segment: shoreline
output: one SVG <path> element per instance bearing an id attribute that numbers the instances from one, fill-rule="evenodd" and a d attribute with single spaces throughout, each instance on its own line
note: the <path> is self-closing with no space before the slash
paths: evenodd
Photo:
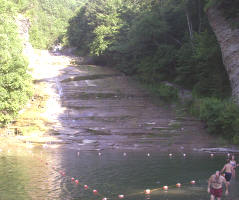
<path id="1" fill-rule="evenodd" d="M 13 143 L 30 144 L 43 147 L 50 146 L 65 148 L 69 146 L 74 149 L 78 149 L 86 151 L 113 150 L 146 151 L 171 152 L 190 152 L 195 148 L 199 149 L 206 148 L 229 148 L 238 149 L 238 148 L 222 139 L 206 133 L 201 122 L 194 120 L 180 112 L 180 116 L 177 115 L 177 108 L 170 105 L 166 106 L 162 105 L 154 105 L 155 99 L 149 98 L 148 91 L 143 90 L 129 77 L 122 76 L 114 77 L 115 71 L 109 68 L 104 68 L 104 76 L 99 77 L 96 75 L 103 72 L 101 67 L 81 65 L 77 66 L 72 64 L 75 58 L 62 55 L 53 55 L 46 51 L 37 51 L 34 61 L 31 65 L 33 69 L 33 78 L 35 81 L 35 94 L 33 99 L 25 110 L 18 119 L 15 125 L 27 131 L 21 136 L 9 137 Z M 93 77 L 97 80 L 84 81 L 84 77 Z M 83 76 L 83 80 L 76 81 L 71 78 Z M 146 109 L 143 117 L 136 114 Z M 56 78 L 61 86 L 61 94 L 59 94 L 59 86 L 56 82 Z M 108 105 L 102 109 L 102 104 L 108 102 L 112 105 Z M 118 81 L 118 84 L 112 85 L 110 81 Z M 132 111 L 126 108 L 126 105 L 133 108 Z M 72 101 L 76 108 L 72 108 Z M 119 84 L 124 83 L 124 88 Z M 49 72 L 49 68 L 53 69 Z"/>

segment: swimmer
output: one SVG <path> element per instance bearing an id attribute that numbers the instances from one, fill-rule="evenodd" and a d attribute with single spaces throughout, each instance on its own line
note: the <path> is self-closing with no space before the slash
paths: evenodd
<path id="1" fill-rule="evenodd" d="M 233 167 L 230 163 L 230 161 L 231 160 L 227 159 L 227 162 L 224 166 L 220 172 L 222 174 L 225 170 L 225 178 L 227 182 L 228 186 L 230 184 L 231 176 L 232 178 Z"/>
<path id="2" fill-rule="evenodd" d="M 233 169 L 232 173 L 232 177 L 235 177 L 236 173 L 235 175 L 235 170 L 238 165 L 239 167 L 239 164 L 236 163 L 235 157 L 233 154 L 230 161 L 231 166 L 232 164 Z"/>
<path id="3" fill-rule="evenodd" d="M 225 195 L 228 195 L 229 191 L 228 193 L 228 185 L 226 179 L 222 176 L 221 176 L 219 171 L 215 171 L 217 172 L 211 176 L 208 181 L 208 192 L 210 195 L 211 193 L 210 200 L 215 200 L 215 197 L 217 200 L 221 200 L 221 198 L 223 191 L 223 186 L 222 188 L 223 183 L 225 184 L 226 188 Z"/>

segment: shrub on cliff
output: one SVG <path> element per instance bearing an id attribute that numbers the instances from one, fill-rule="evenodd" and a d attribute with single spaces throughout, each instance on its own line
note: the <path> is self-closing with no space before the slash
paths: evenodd
<path id="1" fill-rule="evenodd" d="M 18 33 L 17 28 L 14 17 L 16 14 L 16 8 L 13 3 L 6 0 L 0 0 L 0 125 L 2 126 L 12 120 L 22 108 L 29 98 L 31 94 L 31 81 L 30 77 L 27 73 L 27 62 L 24 58 L 22 54 L 22 44 L 18 37 Z"/>
<path id="2" fill-rule="evenodd" d="M 214 98 L 202 98 L 204 99 L 195 100 L 192 109 L 193 114 L 197 116 L 206 123 L 209 133 L 220 135 L 236 144 L 239 144 L 239 110 L 238 105 L 237 105 L 230 101 L 224 101 Z"/>

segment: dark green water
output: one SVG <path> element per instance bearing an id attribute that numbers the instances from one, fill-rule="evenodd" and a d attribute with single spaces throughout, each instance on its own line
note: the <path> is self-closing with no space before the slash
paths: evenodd
<path id="1" fill-rule="evenodd" d="M 146 154 L 149 152 L 127 152 L 127 156 L 123 156 L 123 152 L 115 151 L 103 151 L 100 157 L 96 151 L 88 152 L 80 152 L 79 157 L 76 150 L 65 149 L 63 150 L 42 150 L 32 150 L 33 154 L 27 150 L 4 151 L 0 153 L 0 200 L 24 200 L 32 199 L 41 200 L 52 199 L 68 200 L 72 199 L 77 200 L 96 200 L 105 197 L 112 199 L 118 199 L 118 194 L 125 194 L 125 199 L 132 200 L 142 200 L 146 199 L 159 200 L 202 200 L 209 199 L 207 192 L 207 180 L 212 173 L 216 170 L 222 168 L 225 162 L 226 154 L 215 154 L 214 158 L 211 158 L 208 153 L 201 153 L 195 152 L 184 157 L 179 153 L 174 154 L 170 159 L 167 153 L 151 152 L 149 158 Z M 239 177 L 231 181 L 230 193 L 228 197 L 222 199 L 235 200 L 239 198 Z M 148 188 L 151 189 L 162 187 L 164 185 L 173 186 L 169 188 L 168 192 L 160 190 L 153 192 L 150 197 L 140 193 Z M 91 193 L 93 188 L 98 190 L 102 196 L 95 196 Z M 79 179 L 80 183 L 78 186 L 69 179 L 72 177 Z M 87 184 L 92 190 L 84 190 L 80 184 Z M 62 170 L 67 174 L 63 176 L 51 167 L 56 167 L 57 171 Z M 182 188 L 178 189 L 174 185 L 179 182 L 182 184 Z M 197 183 L 193 186 L 188 182 L 194 179 Z M 42 157 L 42 161 L 38 158 Z"/>

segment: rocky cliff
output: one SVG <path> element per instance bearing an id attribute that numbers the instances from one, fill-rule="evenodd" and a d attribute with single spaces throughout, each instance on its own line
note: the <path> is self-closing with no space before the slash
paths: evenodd
<path id="1" fill-rule="evenodd" d="M 219 9 L 215 6 L 208 9 L 207 13 L 210 25 L 215 33 L 219 44 L 220 44 L 222 55 L 223 61 L 230 80 L 232 91 L 232 95 L 235 100 L 239 105 L 239 28 L 232 28 L 230 24 L 225 18 Z"/>
<path id="2" fill-rule="evenodd" d="M 26 18 L 26 17 L 21 14 L 19 14 L 16 19 L 16 22 L 18 27 L 19 35 L 22 41 L 24 46 L 23 48 L 23 52 L 25 56 L 26 56 L 29 61 L 29 65 L 31 68 L 32 61 L 34 58 L 34 50 L 29 40 L 29 31 L 31 24 L 30 25 L 30 20 Z"/>

